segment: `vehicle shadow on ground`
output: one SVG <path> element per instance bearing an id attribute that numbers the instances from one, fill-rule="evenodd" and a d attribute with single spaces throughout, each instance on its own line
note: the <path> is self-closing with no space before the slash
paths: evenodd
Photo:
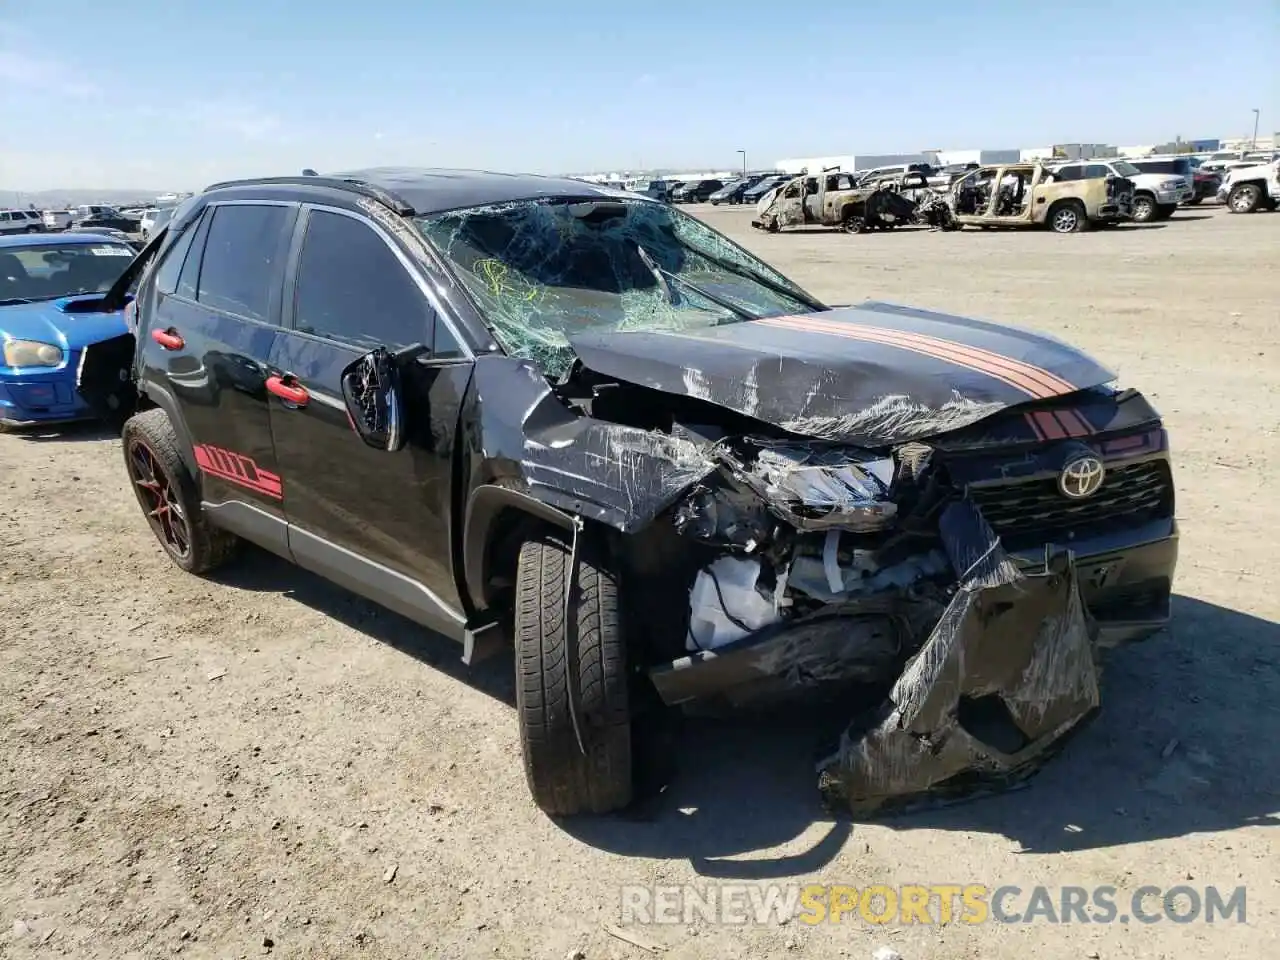
<path id="1" fill-rule="evenodd" d="M 1209 220 L 1213 219 L 1213 215 L 1209 214 L 1191 215 L 1180 212 L 1169 219 L 1173 222 L 1184 222 Z"/>
<path id="2" fill-rule="evenodd" d="M 461 660 L 462 646 L 455 642 L 307 571 L 253 546 L 247 546 L 239 561 L 210 576 L 211 580 L 234 588 L 288 597 L 369 637 L 393 648 L 512 707 L 515 703 L 514 670 L 510 647 L 505 645 L 499 653 L 469 668 Z"/>
<path id="3" fill-rule="evenodd" d="M 85 421 L 54 425 L 22 427 L 14 431 L 14 435 L 28 442 L 37 443 L 85 442 L 119 439 L 119 433 L 101 422 L 93 421 Z"/>
<path id="4" fill-rule="evenodd" d="M 875 821 L 894 830 L 935 829 L 987 833 L 1017 840 L 1025 852 L 1053 852 L 1108 847 L 1251 825 L 1280 826 L 1280 754 L 1273 746 L 1273 732 L 1280 728 L 1280 624 L 1187 597 L 1176 597 L 1172 628 L 1146 641 L 1112 652 L 1103 675 L 1102 712 L 1022 789 Z M 675 762 L 666 789 L 627 816 L 564 821 L 561 827 L 586 843 L 620 854 L 689 860 L 703 876 L 765 880 L 816 870 L 835 857 L 857 824 L 820 809 L 812 749 L 840 728 L 780 719 L 765 723 L 685 722 L 661 753 Z M 827 824 L 822 837 L 803 852 L 771 859 L 727 859 L 793 842 L 817 823 Z"/>

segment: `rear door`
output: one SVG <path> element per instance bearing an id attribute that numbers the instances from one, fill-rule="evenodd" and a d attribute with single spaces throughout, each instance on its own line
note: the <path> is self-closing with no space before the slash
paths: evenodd
<path id="1" fill-rule="evenodd" d="M 276 340 L 271 359 L 272 373 L 301 403 L 277 395 L 270 398 L 270 420 L 280 474 L 288 495 L 285 503 L 292 555 L 300 564 L 439 631 L 452 635 L 461 623 L 450 548 L 454 442 L 461 405 L 471 373 L 471 359 L 436 308 L 419 270 L 385 231 L 360 214 L 322 206 L 306 206 L 303 211 L 291 257 L 288 329 Z M 341 376 L 350 365 L 378 346 L 394 351 L 417 344 L 429 349 L 405 371 L 404 384 L 407 443 L 395 453 L 370 447 L 353 431 L 342 395 Z"/>
<path id="2" fill-rule="evenodd" d="M 154 289 L 142 291 L 151 322 L 143 346 L 143 382 L 149 395 L 181 420 L 201 474 L 201 495 L 221 522 L 270 548 L 286 552 L 282 504 L 284 495 L 271 439 L 266 388 L 266 366 L 279 331 L 285 255 L 298 210 L 296 204 L 236 201 L 210 205 L 170 248 L 156 268 Z"/>

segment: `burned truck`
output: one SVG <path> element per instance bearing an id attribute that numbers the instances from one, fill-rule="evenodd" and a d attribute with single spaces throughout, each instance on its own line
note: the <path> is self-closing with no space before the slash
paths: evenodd
<path id="1" fill-rule="evenodd" d="M 123 422 L 123 471 L 160 546 L 180 569 L 202 575 L 234 559 L 238 542 L 250 541 L 456 640 L 468 664 L 513 641 L 517 712 L 527 780 L 536 803 L 554 815 L 616 810 L 633 798 L 633 741 L 653 719 L 640 705 L 756 707 L 825 700 L 850 719 L 814 771 L 829 802 L 861 814 L 1023 776 L 1098 709 L 1095 651 L 1155 631 L 1167 621 L 1178 545 L 1168 444 L 1158 412 L 1091 358 L 1047 335 L 885 302 L 832 308 L 709 226 L 663 203 L 571 180 L 465 172 L 398 169 L 221 183 L 187 201 L 106 296 L 77 305 L 80 312 L 127 310 L 130 334 L 88 349 L 79 364 L 78 389 L 97 408 Z M 280 255 L 257 260 L 253 276 L 223 267 L 228 252 L 247 242 Z"/>
<path id="2" fill-rule="evenodd" d="M 917 222 L 916 212 L 919 200 L 924 193 L 932 193 L 923 174 L 915 172 L 867 181 L 860 180 L 857 174 L 843 173 L 836 170 L 825 170 L 819 175 L 803 174 L 765 194 L 757 204 L 756 215 L 751 222 L 755 228 L 775 233 L 786 227 L 808 225 L 828 226 L 850 233 L 862 233 L 874 229 L 890 229 L 899 225 Z"/>

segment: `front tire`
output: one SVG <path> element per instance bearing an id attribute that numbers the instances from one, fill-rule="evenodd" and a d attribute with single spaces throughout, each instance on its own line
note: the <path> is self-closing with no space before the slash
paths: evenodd
<path id="1" fill-rule="evenodd" d="M 632 798 L 632 767 L 626 650 L 621 625 L 618 582 L 601 541 L 585 532 L 580 535 L 576 586 L 566 606 L 566 591 L 570 577 L 570 547 L 565 538 L 551 535 L 524 543 L 518 559 L 514 623 L 517 709 L 526 777 L 534 802 L 551 816 L 610 812 L 626 806 Z M 576 686 L 579 701 L 577 713 L 585 755 L 578 745 L 570 704 Z"/>
<path id="2" fill-rule="evenodd" d="M 1262 192 L 1258 185 L 1253 183 L 1242 183 L 1232 188 L 1227 197 L 1226 201 L 1230 212 L 1239 214 L 1252 213 L 1259 207 L 1262 197 Z"/>
<path id="3" fill-rule="evenodd" d="M 1153 196 L 1146 194 L 1138 194 L 1133 198 L 1132 213 L 1133 222 L 1148 223 L 1155 219 L 1157 215 L 1157 205 Z"/>
<path id="4" fill-rule="evenodd" d="M 240 543 L 239 538 L 210 524 L 202 509 L 196 483 L 179 453 L 176 433 L 165 411 L 155 408 L 135 415 L 125 422 L 122 432 L 122 445 L 127 471 L 137 499 L 158 541 L 174 563 L 187 572 L 199 575 L 212 571 L 227 562 L 235 553 Z"/>

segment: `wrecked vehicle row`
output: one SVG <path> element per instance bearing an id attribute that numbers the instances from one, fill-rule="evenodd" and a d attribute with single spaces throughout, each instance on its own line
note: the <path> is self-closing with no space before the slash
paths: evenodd
<path id="1" fill-rule="evenodd" d="M 891 177 L 871 178 L 825 169 L 821 175 L 800 175 L 759 200 L 752 226 L 773 233 L 786 227 L 812 225 L 835 227 L 851 234 L 920 223 L 945 231 L 968 226 L 988 228 L 1046 227 L 1056 233 L 1075 233 L 1097 226 L 1121 222 L 1133 216 L 1135 189 L 1133 181 L 1115 174 L 1110 166 L 1099 164 L 1048 165 L 1036 162 L 976 167 L 943 187 L 932 186 L 922 174 L 910 172 Z"/>
<path id="2" fill-rule="evenodd" d="M 521 740 L 531 794 L 551 814 L 613 811 L 632 799 L 633 741 L 652 720 L 638 705 L 766 707 L 821 700 L 847 706 L 849 722 L 815 770 L 825 797 L 862 815 L 1023 775 L 1098 707 L 1093 655 L 1098 646 L 1147 635 L 1166 622 L 1178 543 L 1167 441 L 1158 413 L 1089 357 L 1049 336 L 882 302 L 832 309 L 705 224 L 663 204 L 574 181 L 447 171 L 383 171 L 220 184 L 182 208 L 100 306 L 117 310 L 137 283 L 135 333 L 87 355 L 79 379 L 85 397 L 123 417 L 127 472 L 161 545 L 182 569 L 203 573 L 232 558 L 237 539 L 252 541 L 458 640 L 469 663 L 513 637 Z M 258 204 L 286 209 L 267 241 L 282 252 L 265 323 L 251 322 L 181 280 L 220 250 L 208 238 Z M 344 273 L 310 260 L 329 230 L 370 261 Z M 315 301 L 310 284 L 324 282 L 332 296 Z"/>

